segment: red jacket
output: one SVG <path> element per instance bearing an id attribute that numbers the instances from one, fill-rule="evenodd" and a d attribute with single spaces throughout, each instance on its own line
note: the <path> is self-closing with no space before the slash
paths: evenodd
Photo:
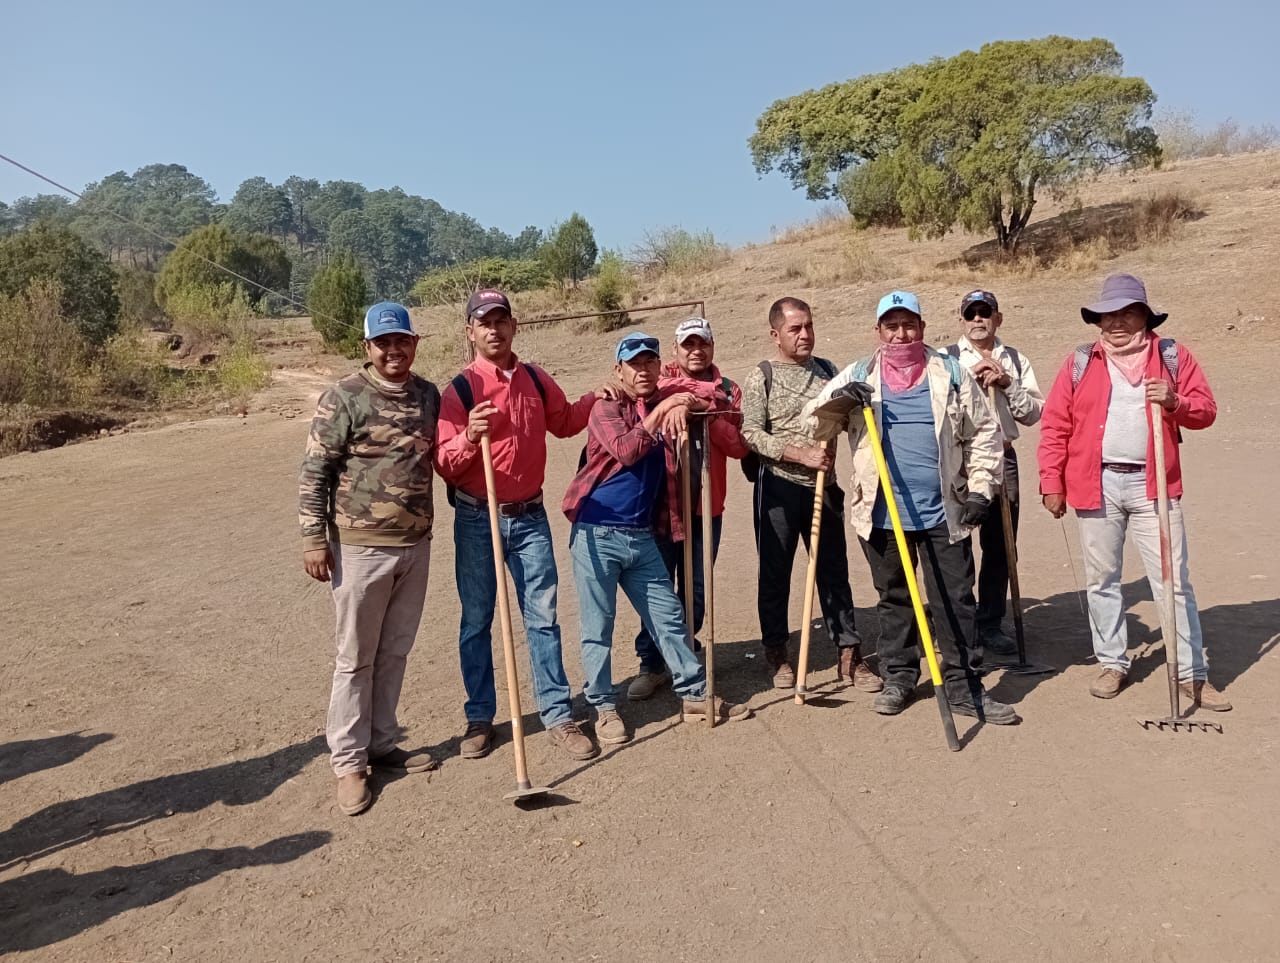
<path id="1" fill-rule="evenodd" d="M 1059 371 L 1044 405 L 1038 454 L 1041 494 L 1065 494 L 1068 505 L 1081 511 L 1102 508 L 1102 443 L 1111 389 L 1110 377 L 1101 345 L 1095 344 L 1079 384 L 1072 387 L 1073 354 L 1067 357 Z M 1179 497 L 1183 491 L 1179 454 L 1179 428 L 1198 429 L 1209 427 L 1216 418 L 1216 403 L 1200 365 L 1183 345 L 1177 344 L 1178 374 L 1176 385 L 1177 407 L 1163 419 L 1169 497 Z M 1158 350 L 1158 338 L 1152 337 L 1148 350 L 1145 377 L 1172 380 Z M 1153 500 L 1157 498 L 1154 450 L 1154 432 L 1149 431 L 1147 458 L 1147 495 Z"/>
<path id="2" fill-rule="evenodd" d="M 682 372 L 676 363 L 672 362 L 664 366 L 660 386 L 665 389 L 702 393 L 709 384 L 715 390 L 716 410 L 728 413 L 713 416 L 710 423 L 711 445 L 710 471 L 712 511 L 713 517 L 723 514 L 727 488 L 727 458 L 741 459 L 750 451 L 741 432 L 742 388 L 736 383 L 723 377 L 718 368 L 713 365 L 711 370 L 712 378 L 708 381 L 697 381 Z M 668 473 L 674 481 L 668 503 L 678 513 L 680 509 L 678 485 L 678 467 L 675 450 L 668 447 Z M 682 531 L 682 521 L 673 519 L 673 533 Z M 701 516 L 701 500 L 693 506 L 693 514 Z M 723 386 L 727 380 L 730 392 L 727 398 L 723 396 Z M 682 542 L 683 534 L 673 540 Z M 695 425 L 699 422 L 696 417 L 690 421 Z"/>
<path id="3" fill-rule="evenodd" d="M 542 490 L 546 463 L 546 433 L 565 439 L 582 432 L 597 398 L 589 392 L 570 405 L 562 389 L 544 369 L 538 368 L 539 380 L 546 394 L 545 405 L 529 373 L 517 359 L 510 379 L 487 360 L 477 357 L 462 373 L 470 384 L 475 405 L 487 399 L 499 409 L 490 420 L 496 494 L 500 503 L 530 500 Z M 441 397 L 437 436 L 436 468 L 444 480 L 474 498 L 484 500 L 487 492 L 479 444 L 472 443 L 465 434 L 469 416 L 451 383 Z"/>

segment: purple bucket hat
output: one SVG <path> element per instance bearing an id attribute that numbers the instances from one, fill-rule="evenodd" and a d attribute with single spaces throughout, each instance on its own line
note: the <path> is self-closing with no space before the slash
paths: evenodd
<path id="1" fill-rule="evenodd" d="M 1168 313 L 1158 313 L 1148 304 L 1145 286 L 1141 280 L 1135 276 L 1127 274 L 1115 274 L 1105 278 L 1099 301 L 1081 308 L 1082 319 L 1088 324 L 1099 324 L 1101 314 L 1118 311 L 1135 303 L 1139 303 L 1147 307 L 1149 314 L 1148 329 L 1153 329 L 1163 323 L 1168 317 Z"/>

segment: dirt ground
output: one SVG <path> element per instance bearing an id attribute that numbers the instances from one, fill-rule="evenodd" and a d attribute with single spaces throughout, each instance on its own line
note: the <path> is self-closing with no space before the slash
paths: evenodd
<path id="1" fill-rule="evenodd" d="M 437 773 L 377 781 L 374 807 L 354 820 L 336 812 L 322 731 L 332 664 L 332 609 L 325 589 L 302 574 L 296 525 L 296 471 L 314 395 L 340 366 L 293 355 L 248 416 L 215 418 L 0 460 L 0 607 L 0 953 L 41 960 L 586 960 L 1271 961 L 1280 956 L 1280 773 L 1277 768 L 1280 613 L 1280 516 L 1270 499 L 1278 474 L 1280 287 L 1275 274 L 1280 198 L 1275 154 L 1199 164 L 1097 187 L 1088 204 L 1172 185 L 1196 190 L 1206 210 L 1178 239 L 1082 273 L 990 281 L 1005 306 L 1008 338 L 1034 362 L 1046 387 L 1071 346 L 1088 336 L 1076 310 L 1111 270 L 1133 269 L 1172 316 L 1163 330 L 1197 352 L 1219 397 L 1218 424 L 1186 438 L 1184 453 L 1192 571 L 1216 682 L 1235 703 L 1222 735 L 1148 733 L 1135 720 L 1168 711 L 1158 622 L 1135 556 L 1125 567 L 1136 683 L 1110 703 L 1090 698 L 1091 664 L 1075 529 L 1038 509 L 1032 470 L 1035 431 L 1023 441 L 1026 507 L 1020 543 L 1029 646 L 1052 676 L 991 675 L 995 697 L 1015 703 L 1026 721 L 1014 729 L 962 724 L 963 751 L 948 753 L 928 690 L 899 718 L 874 715 L 868 695 L 835 687 L 834 650 L 816 634 L 810 704 L 765 688 L 758 640 L 747 484 L 733 471 L 718 582 L 716 665 L 722 693 L 752 702 L 755 719 L 710 731 L 679 723 L 671 691 L 622 709 L 637 738 L 589 763 L 574 763 L 548 743 L 524 690 L 531 773 L 553 791 L 546 805 L 525 811 L 501 799 L 514 784 L 508 725 L 493 755 L 477 762 L 456 756 L 462 720 L 450 510 L 440 502 L 428 603 L 400 706 L 409 745 L 433 746 L 445 760 Z M 954 304 L 982 278 L 914 281 L 906 262 L 957 256 L 972 238 L 911 247 L 900 234 L 876 239 L 901 276 L 847 287 L 794 291 L 780 275 L 787 245 L 748 249 L 708 282 L 721 364 L 738 379 L 765 353 L 764 307 L 783 292 L 809 297 L 817 309 L 821 352 L 844 364 L 868 348 L 874 296 L 900 283 L 919 290 L 936 341 L 951 335 Z M 516 343 L 575 391 L 606 375 L 612 337 L 540 330 Z M 564 517 L 554 511 L 567 672 L 580 691 L 576 612 Z M 850 568 L 861 629 L 877 635 L 868 569 L 851 538 Z M 552 444 L 546 491 L 557 504 L 577 460 L 578 441 Z M 622 605 L 614 674 L 621 684 L 635 672 L 634 615 Z M 793 629 L 799 624 L 801 565 L 792 592 Z M 644 320 L 665 337 L 673 317 Z"/>

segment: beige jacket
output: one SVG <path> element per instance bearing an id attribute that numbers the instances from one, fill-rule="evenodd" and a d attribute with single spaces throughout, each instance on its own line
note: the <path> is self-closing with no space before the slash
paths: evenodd
<path id="1" fill-rule="evenodd" d="M 971 491 L 992 499 L 1001 474 L 1003 454 L 1001 430 L 976 381 L 953 359 L 929 347 L 926 374 L 928 380 L 940 458 L 939 473 L 950 540 L 956 543 L 968 537 L 973 527 L 960 524 L 964 502 Z M 872 513 L 880 485 L 876 462 L 861 410 L 845 415 L 818 412 L 840 387 L 858 379 L 867 382 L 875 391 L 873 406 L 878 432 L 882 424 L 880 408 L 880 376 L 877 354 L 845 368 L 825 386 L 819 396 L 805 406 L 804 413 L 818 441 L 830 439 L 847 429 L 853 456 L 853 473 L 849 483 L 851 524 L 861 539 L 869 538 L 872 530 Z"/>

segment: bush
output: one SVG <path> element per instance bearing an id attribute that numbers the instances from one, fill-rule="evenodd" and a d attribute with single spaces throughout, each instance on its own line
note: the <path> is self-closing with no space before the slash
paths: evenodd
<path id="1" fill-rule="evenodd" d="M 621 310 L 634 287 L 632 279 L 627 273 L 621 256 L 615 252 L 608 252 L 601 258 L 598 271 L 592 291 L 592 303 L 596 311 L 604 313 L 596 322 L 596 330 L 603 332 L 612 331 L 631 323 L 628 314 Z"/>
<path id="2" fill-rule="evenodd" d="M 495 258 L 480 259 L 457 265 L 431 271 L 419 278 L 410 292 L 411 302 L 422 306 L 445 305 L 465 302 L 473 292 L 481 288 L 491 287 L 500 289 L 507 293 L 513 293 L 540 288 L 548 284 L 552 279 L 542 261 Z"/>
<path id="3" fill-rule="evenodd" d="M 233 281 L 180 288 L 170 293 L 166 303 L 166 309 L 176 328 L 198 342 L 223 341 L 238 341 L 252 333 L 252 323 L 256 316 L 242 288 Z"/>
<path id="4" fill-rule="evenodd" d="M 170 366 L 164 348 L 160 342 L 148 339 L 141 327 L 126 325 L 106 343 L 97 361 L 96 370 L 99 390 L 104 394 L 116 398 L 124 398 L 143 403 L 159 403 L 177 400 L 183 386 L 178 375 Z"/>
<path id="5" fill-rule="evenodd" d="M 711 231 L 692 233 L 680 227 L 670 227 L 645 232 L 640 243 L 633 249 L 632 258 L 650 277 L 670 273 L 683 276 L 710 271 L 729 258 L 727 246 L 718 243 Z"/>
<path id="6" fill-rule="evenodd" d="M 261 288 L 237 279 L 227 272 L 234 272 L 268 288 L 279 290 L 288 286 L 291 267 L 288 257 L 278 242 L 263 235 L 237 236 L 222 224 L 211 224 L 200 228 L 183 238 L 162 264 L 156 287 L 156 298 L 161 307 L 170 312 L 170 301 L 192 289 L 216 289 L 228 283 L 242 290 L 245 303 L 255 307 L 265 293 Z"/>
<path id="7" fill-rule="evenodd" d="M 543 247 L 540 259 L 551 277 L 563 284 L 568 283 L 576 288 L 580 282 L 587 277 L 597 260 L 598 250 L 593 231 L 588 222 L 575 211 L 565 223 L 554 226 L 548 233 L 550 238 Z"/>
<path id="8" fill-rule="evenodd" d="M 156 327 L 164 323 L 165 316 L 155 299 L 156 274 L 145 269 L 117 265 L 116 270 L 115 290 L 120 304 L 120 319 L 125 326 L 132 325 L 147 327 Z"/>
<path id="9" fill-rule="evenodd" d="M 116 329 L 121 304 L 115 290 L 115 275 L 107 259 L 70 230 L 39 223 L 30 229 L 0 242 L 0 295 L 18 296 L 38 280 L 54 280 L 60 297 L 60 317 L 72 324 L 88 344 L 97 345 L 106 341 Z"/>
<path id="10" fill-rule="evenodd" d="M 57 281 L 37 281 L 16 295 L 0 295 L 0 403 L 39 406 L 63 406 L 81 401 L 93 390 L 88 347 L 76 326 L 63 312 L 64 295 Z"/>
<path id="11" fill-rule="evenodd" d="M 368 291 L 364 275 L 353 259 L 346 257 L 329 263 L 316 271 L 307 292 L 306 302 L 313 327 L 319 332 L 326 347 L 352 359 L 361 353 L 363 337 L 363 314 L 368 301 Z"/>
<path id="12" fill-rule="evenodd" d="M 245 339 L 234 343 L 229 350 L 221 355 L 217 363 L 214 378 L 220 395 L 230 400 L 243 402 L 270 383 L 270 366 L 256 350 L 251 340 Z"/>
<path id="13" fill-rule="evenodd" d="M 1236 121 L 1227 119 L 1210 128 L 1201 128 L 1191 111 L 1170 111 L 1159 115 L 1153 122 L 1165 160 L 1172 161 L 1253 152 L 1271 149 L 1280 145 L 1280 130 L 1273 125 L 1251 126 L 1242 130 Z"/>
<path id="14" fill-rule="evenodd" d="M 904 223 L 903 213 L 898 198 L 898 184 L 890 157 L 881 157 L 848 170 L 838 180 L 838 190 L 847 207 L 856 227 L 901 227 Z"/>

